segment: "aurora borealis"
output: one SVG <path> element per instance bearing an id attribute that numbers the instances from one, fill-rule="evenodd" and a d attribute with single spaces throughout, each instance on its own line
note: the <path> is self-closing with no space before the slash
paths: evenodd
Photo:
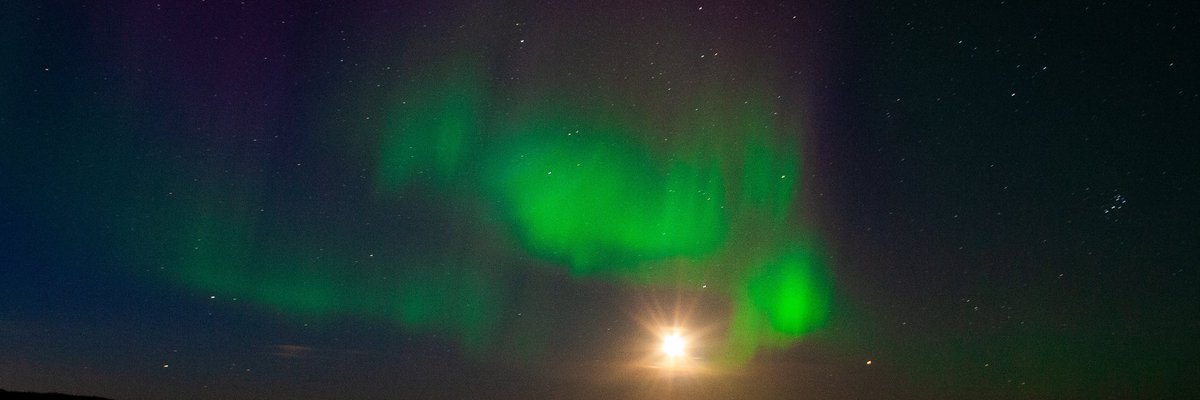
<path id="1" fill-rule="evenodd" d="M 197 210 L 182 210 L 201 222 L 195 242 L 184 240 L 178 258 L 186 261 L 179 279 L 192 287 L 265 303 L 284 311 L 317 315 L 346 314 L 388 319 L 414 331 L 434 330 L 456 336 L 469 348 L 484 351 L 489 337 L 503 329 L 508 308 L 504 284 L 519 257 L 567 271 L 578 279 L 606 279 L 637 285 L 672 285 L 731 296 L 735 303 L 725 358 L 746 361 L 762 340 L 785 346 L 824 323 L 832 285 L 822 263 L 804 226 L 789 215 L 798 192 L 799 166 L 795 133 L 778 126 L 768 93 L 705 102 L 705 118 L 696 117 L 698 108 L 675 115 L 640 116 L 609 105 L 588 104 L 568 96 L 512 104 L 511 109 L 481 106 L 497 101 L 482 71 L 489 69 L 464 55 L 447 58 L 418 59 L 414 64 L 439 66 L 434 73 L 421 67 L 401 90 L 407 100 L 384 102 L 382 126 L 359 127 L 378 144 L 375 163 L 365 173 L 375 185 L 367 200 L 374 206 L 391 210 L 405 198 L 420 198 L 442 206 L 397 211 L 402 219 L 432 214 L 430 237 L 416 239 L 417 246 L 436 249 L 421 257 L 404 248 L 391 258 L 369 254 L 369 274 L 359 272 L 352 257 L 322 254 L 295 256 L 286 246 L 312 247 L 301 239 L 275 250 L 269 244 L 291 227 L 204 206 L 225 201 L 220 197 L 203 199 Z M 227 236 L 249 225 L 267 230 Z M 380 274 L 396 274 L 392 282 L 375 282 Z M 659 131 L 683 133 L 660 140 Z M 261 197 L 248 187 L 246 197 Z M 475 198 L 476 204 L 455 201 Z M 679 126 L 660 126 L 671 120 Z"/>
<path id="2" fill-rule="evenodd" d="M 1190 226 L 1195 174 L 1185 133 L 1198 128 L 1194 52 L 1181 45 L 1192 10 L 1118 6 L 1032 10 L 1002 4 L 984 13 L 957 5 L 790 2 L 367 2 L 350 5 L 270 1 L 68 5 L 21 2 L 3 6 L 0 75 L 0 217 L 0 389 L 52 391 L 119 398 L 981 398 L 1149 397 L 1185 394 L 1197 325 L 1197 233 Z M 673 354 L 678 372 L 653 362 L 664 331 L 688 347 Z"/>

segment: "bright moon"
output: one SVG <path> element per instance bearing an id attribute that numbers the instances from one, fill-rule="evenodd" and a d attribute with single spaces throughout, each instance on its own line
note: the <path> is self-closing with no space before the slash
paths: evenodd
<path id="1" fill-rule="evenodd" d="M 669 358 L 676 358 L 684 355 L 686 342 L 677 330 L 664 337 L 662 346 L 662 350 Z"/>

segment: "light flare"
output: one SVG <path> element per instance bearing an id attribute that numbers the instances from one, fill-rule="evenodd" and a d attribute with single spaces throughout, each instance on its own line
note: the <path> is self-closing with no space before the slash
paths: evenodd
<path id="1" fill-rule="evenodd" d="M 681 335 L 679 331 L 676 328 L 663 338 L 662 351 L 669 359 L 676 359 L 686 355 L 686 340 Z"/>

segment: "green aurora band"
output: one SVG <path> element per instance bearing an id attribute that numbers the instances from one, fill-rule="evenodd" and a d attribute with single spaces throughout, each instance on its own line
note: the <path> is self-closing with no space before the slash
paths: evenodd
<path id="1" fill-rule="evenodd" d="M 805 233 L 795 229 L 790 219 L 800 174 L 797 146 L 773 130 L 772 109 L 764 103 L 706 104 L 706 108 L 721 110 L 722 126 L 705 135 L 665 150 L 640 141 L 637 124 L 601 106 L 574 104 L 566 97 L 489 129 L 487 142 L 477 129 L 481 121 L 498 119 L 471 112 L 479 108 L 456 106 L 477 103 L 485 85 L 473 66 L 437 85 L 421 84 L 421 88 L 441 87 L 430 93 L 419 91 L 409 97 L 425 101 L 397 114 L 398 121 L 385 136 L 379 167 L 383 192 L 401 191 L 405 179 L 417 179 L 417 171 L 434 171 L 435 178 L 466 169 L 483 173 L 459 175 L 460 185 L 484 188 L 484 196 L 499 204 L 498 211 L 527 253 L 568 269 L 576 278 L 599 277 L 657 286 L 699 281 L 723 289 L 736 303 L 724 357 L 737 363 L 747 360 L 759 346 L 785 346 L 823 325 L 831 298 L 831 280 Z M 446 165 L 444 154 L 458 154 L 456 158 L 479 165 Z M 480 149 L 480 154 L 460 154 L 464 148 Z M 444 127 L 465 127 L 466 132 L 452 132 Z M 702 143 L 717 136 L 719 144 Z M 412 160 L 426 161 L 415 169 Z"/>
<path id="2" fill-rule="evenodd" d="M 734 366 L 750 359 L 759 349 L 786 347 L 822 326 L 829 313 L 833 287 L 814 237 L 795 219 L 801 163 L 795 133 L 778 129 L 771 97 L 766 91 L 740 88 L 741 96 L 695 98 L 695 110 L 705 109 L 704 117 L 680 118 L 675 130 L 688 133 L 668 143 L 647 132 L 656 128 L 645 116 L 561 94 L 507 108 L 486 106 L 501 96 L 488 86 L 483 62 L 461 55 L 411 75 L 402 100 L 395 100 L 380 133 L 373 173 L 376 201 L 382 208 L 404 196 L 425 198 L 458 216 L 448 223 L 458 236 L 433 235 L 424 246 L 450 249 L 425 252 L 419 244 L 395 251 L 391 257 L 365 260 L 359 255 L 312 251 L 313 243 L 343 242 L 349 248 L 352 240 L 291 232 L 287 224 L 266 222 L 252 213 L 253 201 L 213 208 L 209 202 L 198 200 L 183 237 L 195 238 L 178 247 L 179 278 L 188 286 L 223 296 L 240 297 L 296 317 L 327 318 L 344 315 L 393 321 L 411 332 L 450 334 L 471 354 L 509 354 L 535 360 L 552 321 L 518 322 L 502 318 L 514 306 L 531 307 L 505 284 L 530 260 L 566 269 L 574 279 L 595 279 L 658 287 L 707 288 L 704 293 L 723 295 L 731 301 L 732 311 L 717 359 Z M 365 238 L 382 247 L 388 246 L 385 238 Z"/>

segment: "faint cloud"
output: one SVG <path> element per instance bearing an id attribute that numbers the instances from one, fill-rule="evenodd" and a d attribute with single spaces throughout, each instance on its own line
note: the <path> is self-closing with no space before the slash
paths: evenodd
<path id="1" fill-rule="evenodd" d="M 271 354 L 278 357 L 291 359 L 308 358 L 313 353 L 314 349 L 312 347 L 297 345 L 284 344 L 272 346 L 274 351 Z"/>
<path id="2" fill-rule="evenodd" d="M 291 359 L 330 358 L 338 358 L 348 356 L 358 356 L 368 354 L 364 351 L 335 349 L 324 349 L 301 345 L 291 344 L 281 344 L 272 346 L 269 354 L 280 358 Z"/>

